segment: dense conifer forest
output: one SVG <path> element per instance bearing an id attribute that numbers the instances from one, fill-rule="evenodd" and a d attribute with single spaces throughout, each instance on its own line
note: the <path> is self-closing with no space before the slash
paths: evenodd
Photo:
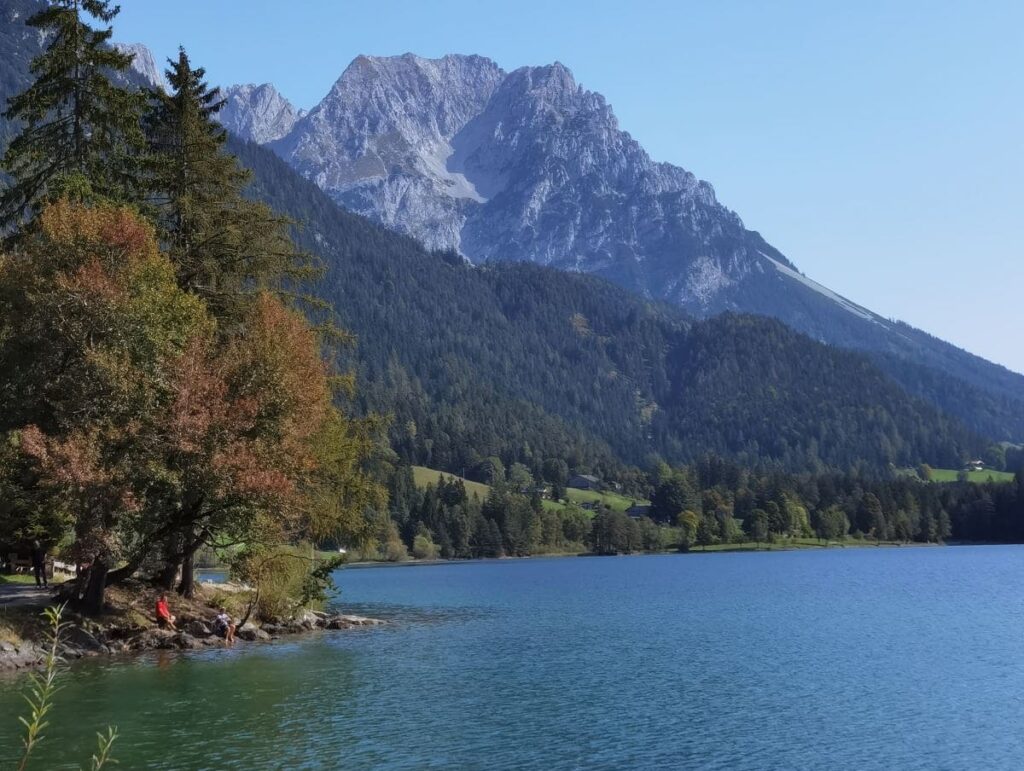
<path id="1" fill-rule="evenodd" d="M 366 408 L 392 415 L 391 442 L 404 461 L 457 472 L 490 455 L 529 464 L 551 456 L 566 458 L 574 468 L 600 471 L 620 462 L 631 465 L 692 460 L 709 451 L 740 459 L 745 463 L 797 470 L 846 469 L 862 463 L 879 470 L 925 462 L 951 466 L 984 449 L 986 442 L 956 419 L 907 394 L 865 356 L 823 345 L 764 317 L 727 316 L 698 323 L 674 309 L 646 301 L 599 279 L 525 264 L 468 265 L 455 255 L 429 253 L 413 242 L 339 209 L 323 193 L 262 147 L 235 142 L 231 148 L 254 173 L 255 194 L 302 224 L 297 237 L 304 247 L 319 254 L 328 268 L 319 290 L 338 309 L 343 325 L 358 336 L 357 360 Z"/>

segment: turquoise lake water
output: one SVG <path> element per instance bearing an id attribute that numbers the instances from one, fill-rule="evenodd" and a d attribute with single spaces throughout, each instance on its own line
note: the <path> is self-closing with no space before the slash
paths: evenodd
<path id="1" fill-rule="evenodd" d="M 505 561 L 340 571 L 341 607 L 394 620 L 386 629 L 323 634 L 275 644 L 75 665 L 67 675 L 36 768 L 77 767 L 92 752 L 94 732 L 113 722 L 122 732 L 115 753 L 123 768 L 566 769 L 670 768 L 747 769 L 1018 769 L 1024 766 L 1024 547 L 949 547 Z M 9 759 L 18 741 L 14 715 L 21 709 L 14 683 L 5 682 L 0 697 L 0 747 Z"/>

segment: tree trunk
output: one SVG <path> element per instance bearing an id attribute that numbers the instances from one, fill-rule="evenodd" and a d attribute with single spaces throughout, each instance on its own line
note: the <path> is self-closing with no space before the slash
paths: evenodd
<path id="1" fill-rule="evenodd" d="M 182 597 L 191 598 L 194 596 L 195 585 L 194 576 L 194 560 L 195 550 L 193 549 L 185 555 L 181 564 L 182 569 L 181 578 L 177 591 Z"/>
<path id="2" fill-rule="evenodd" d="M 178 577 L 178 573 L 181 562 L 175 557 L 173 558 L 167 558 L 166 562 L 157 577 L 157 584 L 159 588 L 166 590 L 172 590 Z"/>
<path id="3" fill-rule="evenodd" d="M 108 572 L 105 585 L 110 586 L 119 583 L 131 577 L 139 568 L 143 561 L 143 557 L 139 556 L 134 558 L 124 566 Z"/>
<path id="4" fill-rule="evenodd" d="M 105 592 L 109 567 L 102 558 L 95 558 L 89 570 L 88 582 L 82 601 L 84 611 L 92 615 L 99 615 L 103 613 L 105 602 Z"/>

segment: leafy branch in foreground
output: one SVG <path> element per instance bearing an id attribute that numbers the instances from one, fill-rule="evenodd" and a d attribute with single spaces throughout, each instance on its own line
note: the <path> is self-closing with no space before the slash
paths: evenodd
<path id="1" fill-rule="evenodd" d="M 44 608 L 43 614 L 49 627 L 46 636 L 46 654 L 43 660 L 42 671 L 33 673 L 29 678 L 30 682 L 29 691 L 25 698 L 29 706 L 29 717 L 19 717 L 19 721 L 26 727 L 23 739 L 23 753 L 17 771 L 24 771 L 33 751 L 44 737 L 43 731 L 50 725 L 47 716 L 53 705 L 53 697 L 60 687 L 57 683 L 61 660 L 59 650 L 61 637 L 68 624 L 62 621 L 65 605 Z M 109 763 L 117 763 L 109 755 L 117 734 L 117 728 L 108 726 L 106 734 L 98 733 L 98 751 L 91 759 L 91 770 L 97 771 Z"/>

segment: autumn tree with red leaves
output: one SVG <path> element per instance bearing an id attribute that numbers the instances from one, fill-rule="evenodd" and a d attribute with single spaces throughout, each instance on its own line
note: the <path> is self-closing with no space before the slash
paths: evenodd
<path id="1" fill-rule="evenodd" d="M 75 526 L 74 558 L 90 565 L 83 597 L 86 607 L 99 612 L 108 581 L 147 568 L 169 583 L 180 570 L 179 592 L 191 594 L 192 558 L 201 545 L 245 544 L 249 548 L 333 535 L 357 539 L 361 534 L 365 507 L 382 503 L 380 489 L 361 470 L 375 443 L 372 422 L 349 419 L 336 407 L 332 373 L 323 356 L 319 339 L 302 314 L 266 292 L 253 295 L 241 320 L 225 333 L 202 299 L 178 286 L 172 261 L 158 250 L 152 227 L 125 209 L 61 202 L 44 209 L 34 236 L 0 264 L 0 358 L 8 364 L 0 375 L 0 396 L 6 406 L 0 424 L 22 465 L 17 485 L 35 490 L 49 505 L 68 513 Z"/>

